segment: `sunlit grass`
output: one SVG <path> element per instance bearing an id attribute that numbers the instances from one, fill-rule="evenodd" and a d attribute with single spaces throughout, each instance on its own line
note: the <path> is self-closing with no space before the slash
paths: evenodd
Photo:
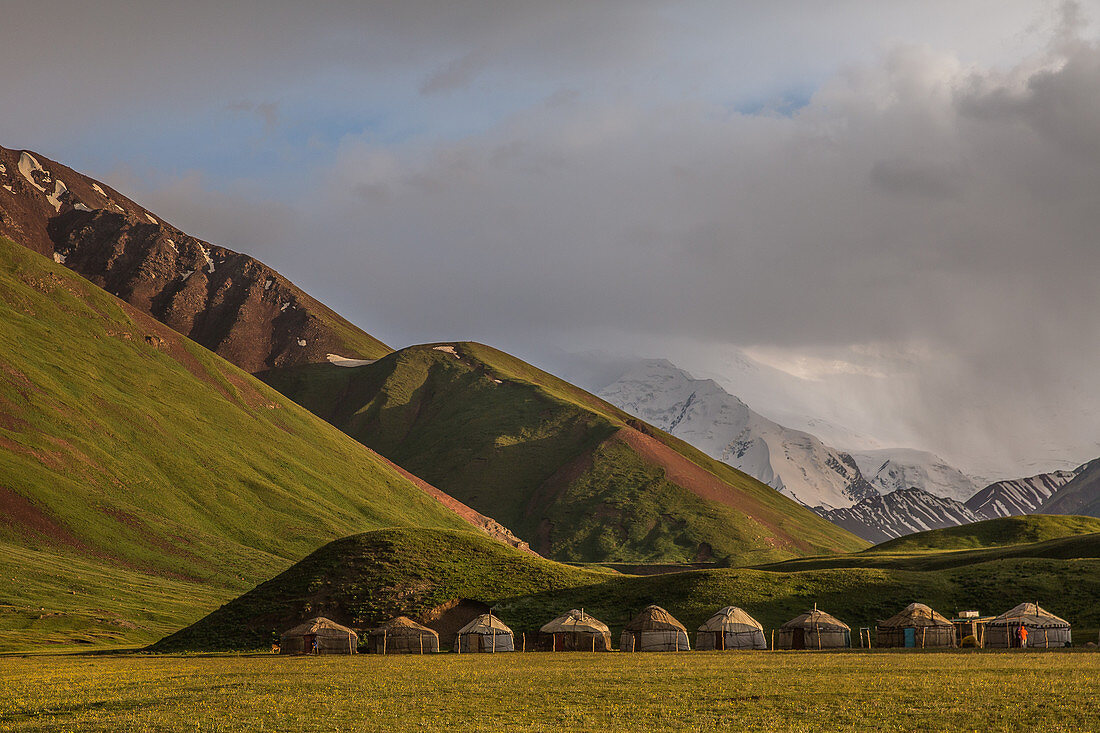
<path id="1" fill-rule="evenodd" d="M 0 658 L 0 730 L 414 730 L 623 731 L 737 729 L 776 731 L 910 730 L 1075 731 L 1095 729 L 1100 716 L 1100 654 L 1087 652 L 1029 653 L 690 653 L 676 654 L 531 654 L 412 657 L 293 658 L 262 656 L 155 657 L 135 656 Z"/>

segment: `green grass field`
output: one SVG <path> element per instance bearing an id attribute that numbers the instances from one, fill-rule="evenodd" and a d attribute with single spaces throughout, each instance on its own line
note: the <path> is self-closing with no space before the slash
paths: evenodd
<path id="1" fill-rule="evenodd" d="M 46 656 L 0 659 L 0 730 L 329 731 L 644 731 L 744 729 L 766 731 L 1095 731 L 1100 719 L 1100 652 L 799 653 L 795 652 L 691 652 L 674 654 L 536 654 L 326 657 Z"/>

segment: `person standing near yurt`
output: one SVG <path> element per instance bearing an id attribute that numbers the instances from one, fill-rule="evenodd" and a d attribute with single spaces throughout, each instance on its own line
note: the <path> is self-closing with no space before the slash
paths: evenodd
<path id="1" fill-rule="evenodd" d="M 984 646 L 990 648 L 1014 648 L 1019 646 L 1037 648 L 1068 647 L 1072 643 L 1071 627 L 1069 623 L 1034 603 L 1023 603 L 998 616 L 986 624 Z"/>

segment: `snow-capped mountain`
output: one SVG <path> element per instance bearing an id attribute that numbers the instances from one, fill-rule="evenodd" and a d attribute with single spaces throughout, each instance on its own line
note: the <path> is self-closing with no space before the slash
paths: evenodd
<path id="1" fill-rule="evenodd" d="M 881 494 L 887 494 L 898 489 L 919 488 L 937 496 L 963 502 L 972 497 L 981 485 L 972 478 L 934 454 L 926 451 L 902 448 L 891 448 L 878 450 L 855 451 L 851 453 L 865 478 Z"/>
<path id="2" fill-rule="evenodd" d="M 816 510 L 819 514 L 847 530 L 875 544 L 911 533 L 980 521 L 987 518 L 974 512 L 965 505 L 953 499 L 938 497 L 920 488 L 902 488 L 884 495 L 866 498 L 851 507 L 828 510 L 820 508 Z"/>
<path id="3" fill-rule="evenodd" d="M 666 360 L 645 360 L 632 367 L 616 381 L 599 391 L 599 397 L 685 440 L 714 458 L 724 461 L 810 507 L 846 507 L 877 492 L 864 479 L 855 461 L 847 454 L 827 446 L 811 434 L 786 428 L 756 413 L 738 398 L 725 391 L 715 381 L 696 379 Z"/>
<path id="4" fill-rule="evenodd" d="M 986 518 L 991 518 L 1029 514 L 1038 512 L 1042 504 L 1077 475 L 1077 471 L 1057 471 L 1021 479 L 1000 481 L 984 488 L 965 502 L 967 507 Z"/>

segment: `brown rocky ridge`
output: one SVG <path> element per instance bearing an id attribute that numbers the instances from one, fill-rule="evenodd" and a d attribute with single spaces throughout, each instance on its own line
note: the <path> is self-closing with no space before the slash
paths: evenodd
<path id="1" fill-rule="evenodd" d="M 328 353 L 356 359 L 375 359 L 392 350 L 336 314 L 268 266 L 251 257 L 187 235 L 113 189 L 37 153 L 0 147 L 0 234 L 53 259 L 249 372 L 326 360 Z"/>

